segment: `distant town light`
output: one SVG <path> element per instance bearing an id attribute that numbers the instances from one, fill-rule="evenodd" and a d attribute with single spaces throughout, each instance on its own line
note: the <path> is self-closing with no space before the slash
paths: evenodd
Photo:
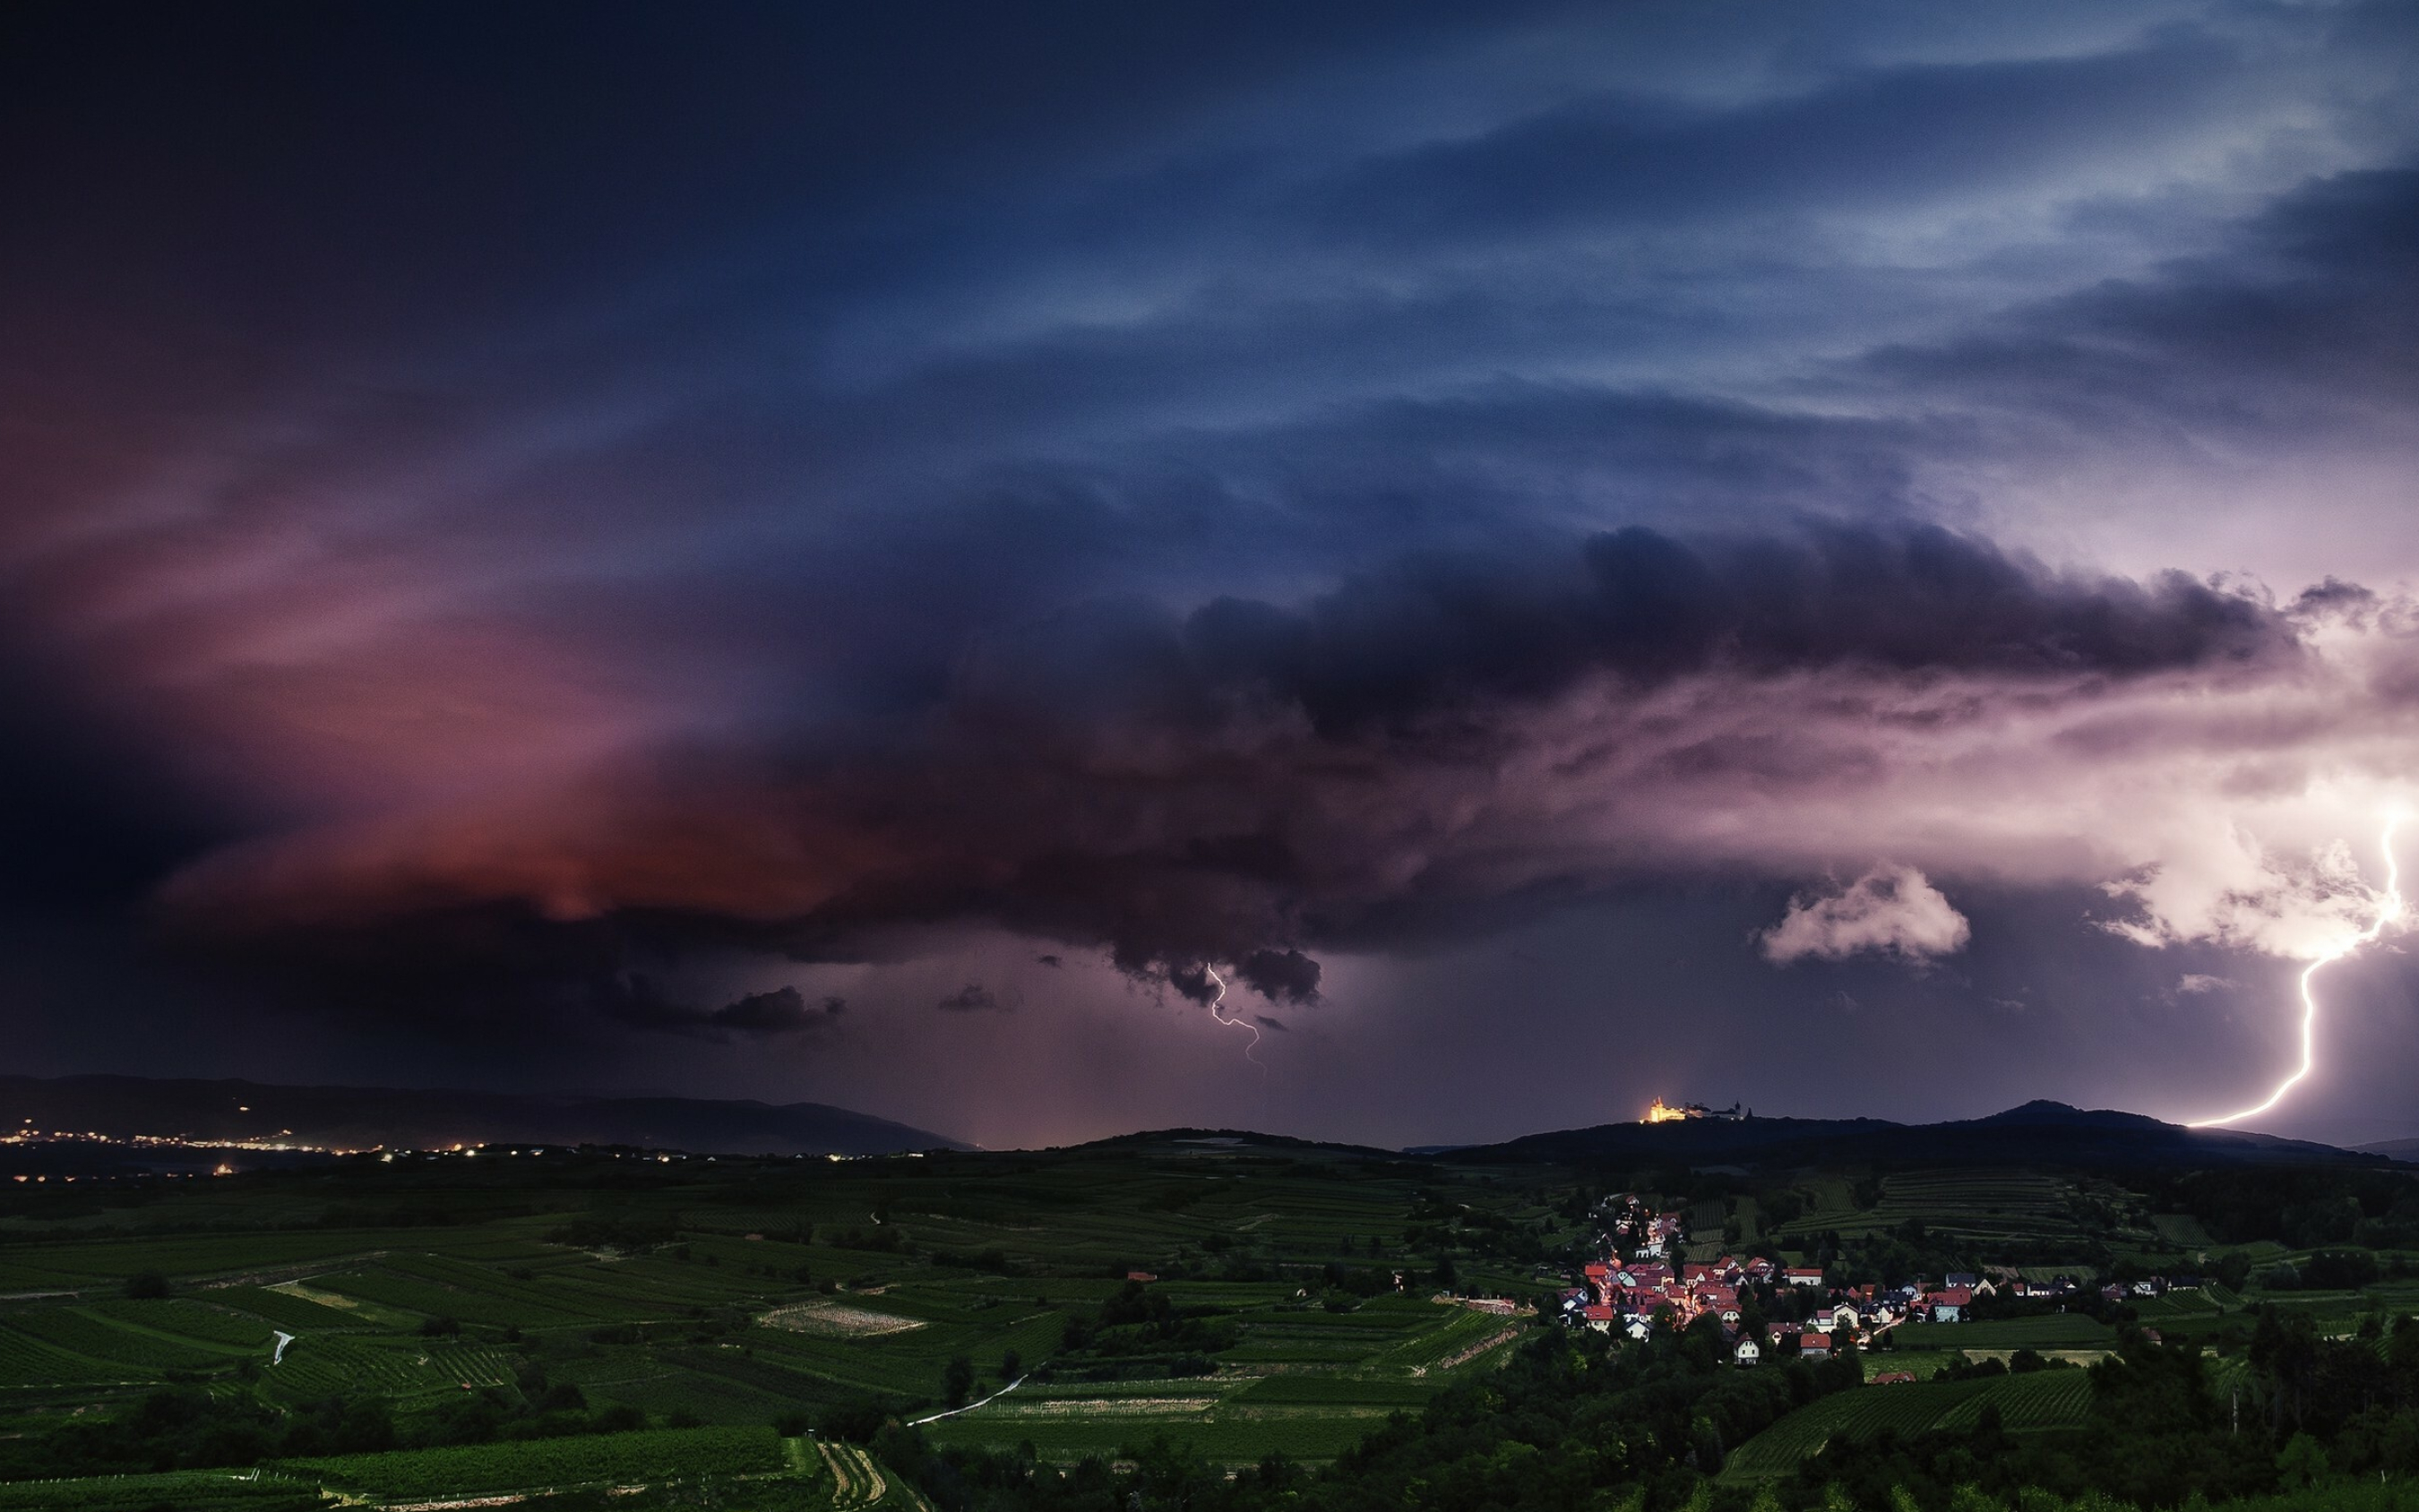
<path id="1" fill-rule="evenodd" d="M 1740 1104 L 1735 1103 L 1726 1109 L 1715 1110 L 1701 1103 L 1687 1103 L 1676 1105 L 1666 1105 L 1658 1096 L 1650 1106 L 1641 1121 L 1649 1124 L 1689 1119 L 1709 1119 L 1727 1120 L 1741 1120 L 1751 1115 L 1742 1112 Z"/>

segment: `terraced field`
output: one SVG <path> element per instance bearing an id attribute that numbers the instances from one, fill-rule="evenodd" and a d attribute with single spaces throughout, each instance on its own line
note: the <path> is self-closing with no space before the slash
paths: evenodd
<path id="1" fill-rule="evenodd" d="M 466 1387 L 502 1386 L 513 1381 L 512 1365 L 505 1352 L 492 1346 L 411 1339 L 364 1340 L 339 1336 L 322 1339 L 301 1338 L 289 1347 L 285 1360 L 263 1372 L 264 1388 L 282 1400 L 308 1401 L 332 1396 L 374 1395 L 401 1399 L 458 1392 Z"/>
<path id="2" fill-rule="evenodd" d="M 2152 1224 L 2160 1238 L 2180 1249 L 2198 1250 L 2213 1245 L 2215 1242 L 2197 1218 L 2187 1214 L 2161 1214 L 2153 1217 Z"/>
<path id="3" fill-rule="evenodd" d="M 772 1475 L 793 1468 L 778 1436 L 770 1429 L 708 1427 L 591 1436 L 297 1460 L 272 1467 L 288 1476 L 316 1477 L 331 1487 L 391 1500 L 425 1499 L 528 1489 L 664 1484 L 709 1476 Z"/>
<path id="4" fill-rule="evenodd" d="M 1230 1464 L 1255 1461 L 1272 1447 L 1305 1462 L 1331 1458 L 1395 1411 L 1415 1411 L 1457 1375 L 1499 1363 L 1521 1326 L 1503 1319 L 1411 1299 L 1382 1299 L 1348 1315 L 1292 1310 L 1247 1316 L 1242 1345 L 1223 1354 L 1219 1375 L 1193 1380 L 1032 1385 L 926 1427 L 936 1442 L 1006 1449 L 1029 1442 L 1043 1459 L 1069 1462 L 1091 1455 L 1113 1456 L 1159 1435 Z"/>
<path id="5" fill-rule="evenodd" d="M 174 1369 L 203 1370 L 230 1364 L 243 1350 L 146 1328 L 80 1305 L 31 1309 L 8 1317 L 7 1330 L 29 1336 L 55 1349 L 128 1371 L 153 1374 Z"/>
<path id="6" fill-rule="evenodd" d="M 1749 1481 L 1782 1475 L 1834 1439 L 1863 1437 L 1887 1429 L 1907 1436 L 1937 1428 L 1973 1427 L 1986 1405 L 1998 1408 L 2003 1426 L 2011 1431 L 2035 1431 L 2078 1426 L 2086 1422 L 2091 1398 L 2088 1372 L 2065 1368 L 1986 1381 L 1865 1386 L 1823 1398 L 1787 1415 L 1732 1453 L 1722 1473 L 1725 1481 Z"/>
<path id="7" fill-rule="evenodd" d="M 86 1384 L 154 1378 L 152 1372 L 108 1364 L 62 1350 L 16 1330 L 0 1328 L 0 1387 L 60 1388 Z"/>
<path id="8" fill-rule="evenodd" d="M 1872 1210 L 1856 1210 L 1835 1194 L 1834 1202 L 1777 1229 L 1777 1237 L 1786 1244 L 1832 1229 L 1845 1235 L 1898 1228 L 1910 1220 L 1919 1220 L 1933 1232 L 1984 1246 L 2086 1237 L 2075 1210 L 2080 1194 L 2072 1184 L 2056 1178 L 2015 1171 L 1959 1170 L 1893 1174 L 1883 1179 L 1879 1203 Z"/>
<path id="9" fill-rule="evenodd" d="M 924 1430 L 938 1444 L 1030 1445 L 1042 1461 L 1068 1464 L 1088 1457 L 1117 1458 L 1160 1437 L 1215 1462 L 1237 1466 L 1254 1463 L 1274 1451 L 1300 1462 L 1316 1463 L 1333 1459 L 1382 1422 L 1392 1408 L 1331 1406 L 1286 1412 L 1260 1411 L 1188 1417 L 1178 1413 L 1126 1413 L 1017 1419 L 1011 1435 L 998 1427 L 951 1419 Z"/>
<path id="10" fill-rule="evenodd" d="M 301 1512 L 305 1507 L 315 1512 L 324 1504 L 318 1486 L 313 1482 L 254 1472 L 191 1471 L 0 1484 L 0 1512 L 155 1512 L 169 1506 L 183 1512 Z"/>
<path id="11" fill-rule="evenodd" d="M 314 1334 L 375 1327 L 374 1319 L 363 1317 L 359 1310 L 328 1305 L 287 1291 L 243 1285 L 209 1289 L 198 1294 L 215 1305 L 237 1310 L 261 1319 L 280 1330 Z"/>

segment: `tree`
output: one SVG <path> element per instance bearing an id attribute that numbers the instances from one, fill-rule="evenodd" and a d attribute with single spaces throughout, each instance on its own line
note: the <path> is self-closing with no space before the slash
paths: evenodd
<path id="1" fill-rule="evenodd" d="M 1747 1338 L 1762 1341 L 1769 1332 L 1768 1321 L 1756 1299 L 1750 1292 L 1740 1297 L 1740 1334 Z"/>
<path id="2" fill-rule="evenodd" d="M 128 1277 L 123 1288 L 124 1295 L 131 1299 L 155 1299 L 170 1296 L 170 1287 L 165 1277 L 158 1272 L 142 1272 Z"/>
<path id="3" fill-rule="evenodd" d="M 1450 1288 L 1457 1284 L 1457 1270 L 1452 1257 L 1448 1255 L 1439 1255 L 1433 1273 L 1435 1284 L 1441 1288 Z"/>
<path id="4" fill-rule="evenodd" d="M 2307 1487 L 2323 1478 L 2328 1471 L 2328 1457 L 2323 1446 L 2307 1433 L 2296 1432 L 2277 1455 L 2277 1466 L 2288 1484 L 2296 1487 Z"/>
<path id="5" fill-rule="evenodd" d="M 1022 1373 L 1022 1362 L 1020 1354 L 1014 1349 L 1003 1351 L 998 1367 L 998 1378 L 1005 1382 L 1014 1381 Z"/>
<path id="6" fill-rule="evenodd" d="M 964 1405 L 970 1395 L 975 1377 L 974 1367 L 969 1357 L 962 1354 L 950 1359 L 945 1368 L 943 1384 L 947 1407 L 955 1409 Z"/>

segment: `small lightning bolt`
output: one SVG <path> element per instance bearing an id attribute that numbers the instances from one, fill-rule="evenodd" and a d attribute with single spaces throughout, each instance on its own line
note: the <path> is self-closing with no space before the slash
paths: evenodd
<path id="1" fill-rule="evenodd" d="M 1227 985 L 1214 969 L 1205 963 L 1203 969 L 1210 981 L 1216 986 L 1216 995 L 1208 1005 L 1213 1018 L 1220 1024 L 1243 1029 L 1252 1036 L 1245 1049 L 1245 1057 L 1266 1075 L 1269 1068 L 1256 1054 L 1262 1036 L 1257 1026 L 1242 1019 L 1222 1013 L 1221 1008 Z"/>
<path id="2" fill-rule="evenodd" d="M 2203 1128 L 2226 1125 L 2262 1114 L 2274 1106 L 2293 1087 L 2308 1075 L 2315 1067 L 2315 1029 L 2319 1008 L 2312 988 L 2313 979 L 2321 968 L 2354 952 L 2378 939 L 2387 926 L 2401 918 L 2404 904 L 2399 889 L 2398 868 L 2393 843 L 2396 831 L 2405 816 L 2399 810 L 2388 814 L 2380 840 L 2387 874 L 2387 886 L 2376 918 L 2367 929 L 2309 964 L 2300 977 L 2299 988 L 2303 1009 L 2301 1024 L 2301 1060 L 2298 1069 L 2280 1082 L 2264 1102 L 2226 1116 L 2190 1122 L 2185 1127 Z"/>

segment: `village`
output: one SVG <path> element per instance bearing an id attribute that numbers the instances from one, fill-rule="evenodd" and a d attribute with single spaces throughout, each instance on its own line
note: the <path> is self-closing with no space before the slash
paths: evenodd
<path id="1" fill-rule="evenodd" d="M 1688 1244 L 1684 1212 L 1656 1211 L 1636 1194 L 1623 1194 L 1605 1202 L 1604 1258 L 1584 1265 L 1581 1282 L 1564 1292 L 1562 1314 L 1564 1323 L 1641 1342 L 1659 1331 L 1685 1329 L 1709 1316 L 1718 1320 L 1731 1362 L 1746 1368 L 1772 1359 L 1823 1360 L 1853 1345 L 1858 1351 L 1890 1348 L 1890 1332 L 1908 1322 L 1953 1324 L 1970 1320 L 1980 1301 L 1997 1297 L 2108 1302 L 2201 1286 L 2196 1276 L 2147 1278 L 2089 1292 L 2072 1275 L 2037 1283 L 2012 1273 L 1950 1273 L 1934 1284 L 1831 1284 L 1820 1267 L 1786 1265 L 1768 1256 L 1720 1256 L 1700 1263 L 1681 1259 Z M 1898 1379 L 1886 1372 L 1873 1378 L 1876 1384 Z"/>

